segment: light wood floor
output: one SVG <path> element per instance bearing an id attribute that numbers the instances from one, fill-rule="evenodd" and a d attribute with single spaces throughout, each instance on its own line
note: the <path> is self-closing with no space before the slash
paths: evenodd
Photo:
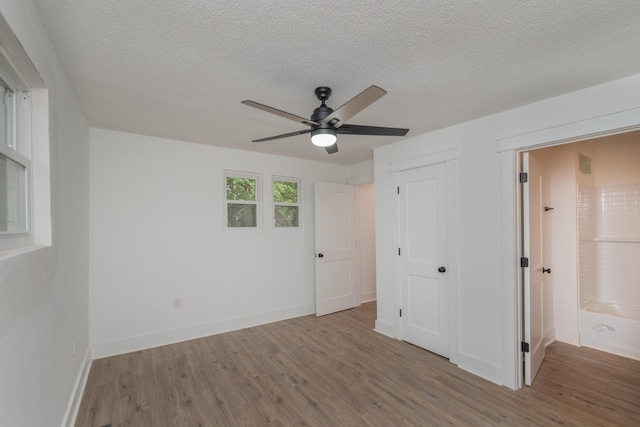
<path id="1" fill-rule="evenodd" d="M 455 367 L 445 359 L 411 345 L 373 332 L 376 303 L 368 303 L 358 308 L 319 318 L 308 316 L 153 349 L 93 361 L 76 424 L 80 427 L 123 426 L 433 426 L 449 425 L 470 426 L 500 425 L 509 426 L 550 425 L 601 426 L 640 426 L 640 362 L 588 349 L 555 343 L 548 348 L 547 355 L 534 385 L 515 392 L 482 379 Z"/>

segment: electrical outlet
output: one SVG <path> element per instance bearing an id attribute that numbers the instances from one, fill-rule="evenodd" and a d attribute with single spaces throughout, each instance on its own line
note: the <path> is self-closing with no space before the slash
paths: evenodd
<path id="1" fill-rule="evenodd" d="M 176 309 L 181 309 L 182 307 L 182 299 L 178 297 L 179 298 L 174 298 L 173 303 L 173 308 Z"/>

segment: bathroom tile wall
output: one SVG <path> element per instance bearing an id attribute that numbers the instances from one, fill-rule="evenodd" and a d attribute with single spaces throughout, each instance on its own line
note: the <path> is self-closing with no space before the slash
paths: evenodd
<path id="1" fill-rule="evenodd" d="M 628 185 L 606 186 L 598 188 L 598 205 L 597 232 L 596 240 L 598 269 L 598 298 L 618 303 L 640 307 L 640 184 L 626 184 Z"/>
<path id="2" fill-rule="evenodd" d="M 578 219 L 578 228 L 579 248 L 578 252 L 579 262 L 580 304 L 583 309 L 593 301 L 598 298 L 598 276 L 596 244 L 595 240 L 596 223 L 595 206 L 596 196 L 595 187 L 580 183 L 578 186 L 578 205 L 577 209 Z"/>

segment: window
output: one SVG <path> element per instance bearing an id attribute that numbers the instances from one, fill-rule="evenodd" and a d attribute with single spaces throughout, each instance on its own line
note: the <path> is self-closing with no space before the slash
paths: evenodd
<path id="1" fill-rule="evenodd" d="M 301 210 L 302 180 L 297 179 L 274 177 L 272 181 L 272 190 L 274 209 L 274 227 L 279 228 L 299 228 L 301 225 Z"/>
<path id="2" fill-rule="evenodd" d="M 261 210 L 260 201 L 260 176 L 253 174 L 225 172 L 225 222 L 227 228 L 245 228 L 260 229 Z"/>
<path id="3" fill-rule="evenodd" d="M 30 147 L 30 94 L 6 58 L 4 52 L 0 52 L 0 94 L 2 98 L 0 104 L 0 237 L 6 238 L 13 237 L 19 234 L 25 234 L 29 231 L 28 192 L 28 182 L 30 171 L 29 151 Z"/>

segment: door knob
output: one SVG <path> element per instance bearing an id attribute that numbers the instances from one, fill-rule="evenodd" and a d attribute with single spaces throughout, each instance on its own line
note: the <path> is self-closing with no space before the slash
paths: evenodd
<path id="1" fill-rule="evenodd" d="M 543 274 L 545 273 L 549 273 L 549 274 L 551 273 L 551 269 L 549 268 L 544 268 L 544 266 L 542 270 Z"/>
<path id="2" fill-rule="evenodd" d="M 319 253 L 317 256 L 320 258 L 323 258 L 324 256 L 324 254 L 323 253 Z"/>
<path id="3" fill-rule="evenodd" d="M 446 272 L 446 268 L 443 266 L 442 266 L 438 268 L 438 272 L 442 273 Z"/>

